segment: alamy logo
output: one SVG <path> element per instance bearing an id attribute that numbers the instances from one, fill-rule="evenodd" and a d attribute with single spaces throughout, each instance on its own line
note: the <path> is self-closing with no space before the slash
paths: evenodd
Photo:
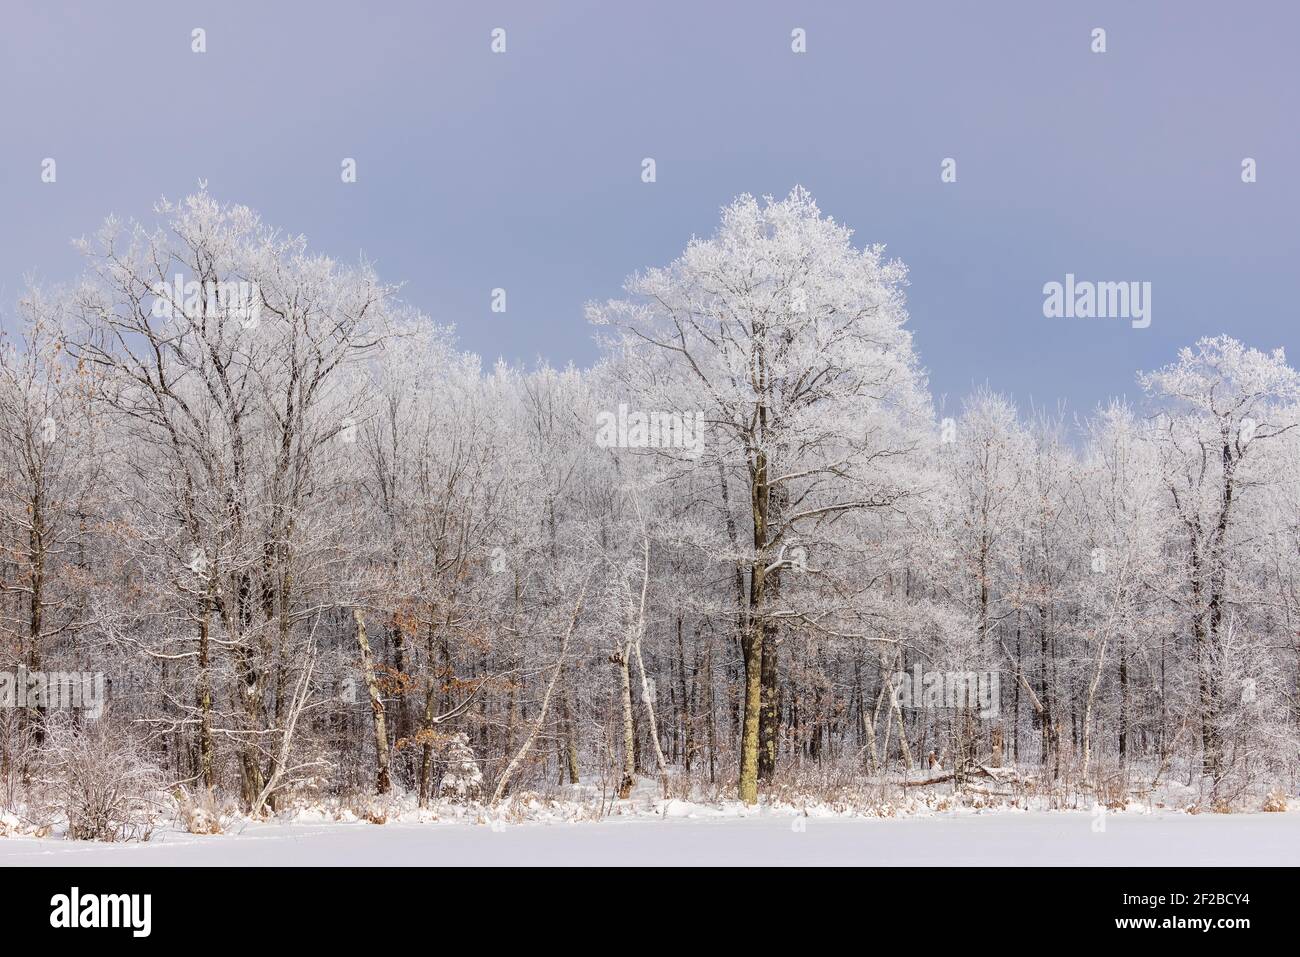
<path id="1" fill-rule="evenodd" d="M 177 273 L 172 284 L 161 283 L 154 286 L 151 291 L 155 297 L 151 311 L 154 318 L 173 319 L 179 312 L 191 320 L 226 318 L 239 322 L 247 329 L 255 328 L 260 320 L 262 301 L 258 285 L 248 281 L 184 281 L 183 275 Z"/>
<path id="2" fill-rule="evenodd" d="M 617 412 L 601 411 L 596 416 L 597 423 L 596 444 L 602 448 L 681 448 L 689 458 L 696 458 L 702 453 L 704 438 L 704 415 L 702 411 L 690 413 L 629 411 L 627 404 L 619 404 Z"/>
<path id="3" fill-rule="evenodd" d="M 73 886 L 69 894 L 54 895 L 50 902 L 52 909 L 49 925 L 54 928 L 130 928 L 136 938 L 147 938 L 151 932 L 151 894 L 81 894 L 78 887 Z"/>
<path id="4" fill-rule="evenodd" d="M 980 718 L 995 718 L 999 715 L 1000 693 L 1000 680 L 998 672 L 955 672 L 923 671 L 918 663 L 911 672 L 899 671 L 892 675 L 893 701 L 901 707 L 910 709 L 935 708 L 970 708 L 978 711 Z"/>
<path id="5" fill-rule="evenodd" d="M 70 709 L 86 711 L 96 721 L 102 714 L 105 701 L 103 674 L 86 672 L 54 672 L 30 671 L 20 666 L 16 673 L 0 671 L 0 708 L 36 708 L 48 710 Z"/>
<path id="6" fill-rule="evenodd" d="M 1064 283 L 1050 281 L 1043 286 L 1044 301 L 1043 313 L 1046 318 L 1101 318 L 1130 319 L 1132 328 L 1147 328 L 1151 321 L 1151 282 L 1108 282 L 1076 281 L 1074 274 L 1067 272 Z"/>

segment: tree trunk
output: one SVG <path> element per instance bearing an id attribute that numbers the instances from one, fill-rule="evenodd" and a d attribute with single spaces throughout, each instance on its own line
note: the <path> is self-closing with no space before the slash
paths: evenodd
<path id="1" fill-rule="evenodd" d="M 561 757 L 566 766 L 568 784 L 580 784 L 580 776 L 577 722 L 571 687 L 567 680 L 567 668 L 566 677 L 562 677 L 559 700 L 560 722 L 562 730 Z"/>
<path id="2" fill-rule="evenodd" d="M 619 670 L 623 749 L 622 772 L 618 787 L 618 798 L 624 800 L 629 797 L 635 784 L 635 734 L 632 703 L 630 672 L 630 646 L 622 648 L 610 656 L 610 660 Z"/>
<path id="3" fill-rule="evenodd" d="M 688 777 L 691 770 L 692 752 L 694 747 L 692 725 L 694 679 L 688 685 L 687 672 L 687 663 L 682 632 L 682 620 L 680 614 L 677 619 L 677 628 L 679 671 L 680 722 L 682 735 L 682 762 Z"/>
<path id="4" fill-rule="evenodd" d="M 739 800 L 747 804 L 757 803 L 759 735 L 761 691 L 762 643 L 761 635 L 754 632 L 762 625 L 753 622 L 743 642 L 744 668 L 745 672 L 739 782 L 738 787 Z"/>
<path id="5" fill-rule="evenodd" d="M 1120 688 L 1120 703 L 1118 741 L 1118 755 L 1121 769 L 1127 766 L 1129 727 L 1130 718 L 1129 713 L 1129 691 L 1126 642 L 1123 634 L 1120 634 L 1118 653 L 1119 660 L 1118 665 L 1119 672 L 1118 676 Z"/>
<path id="6" fill-rule="evenodd" d="M 758 761 L 758 775 L 760 780 L 771 781 L 775 774 L 780 713 L 776 628 L 774 623 L 767 621 L 763 636 L 761 670 L 761 695 Z"/>
<path id="7" fill-rule="evenodd" d="M 204 599 L 204 608 L 200 619 L 198 658 L 198 676 L 196 694 L 200 716 L 199 739 L 199 777 L 205 791 L 210 792 L 214 786 L 214 749 L 212 727 L 212 698 L 210 664 L 210 629 L 212 584 L 210 580 L 208 593 Z"/>
<path id="8" fill-rule="evenodd" d="M 390 790 L 391 784 L 389 772 L 389 753 L 385 722 L 385 711 L 374 669 L 372 654 L 360 609 L 354 609 L 354 615 L 357 631 L 357 639 L 361 657 L 363 675 L 370 698 L 377 756 L 376 793 L 385 794 Z"/>

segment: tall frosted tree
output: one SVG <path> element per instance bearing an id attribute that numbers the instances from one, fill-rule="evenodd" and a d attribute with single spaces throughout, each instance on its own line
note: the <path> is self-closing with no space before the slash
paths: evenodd
<path id="1" fill-rule="evenodd" d="M 912 349 L 903 297 L 906 269 L 898 262 L 884 259 L 883 246 L 854 247 L 850 229 L 823 215 L 808 192 L 798 187 L 781 201 L 742 196 L 725 208 L 714 237 L 694 240 L 673 264 L 636 274 L 625 285 L 629 298 L 589 308 L 590 319 L 618 330 L 610 344 L 619 356 L 622 385 L 644 411 L 686 416 L 701 411 L 708 430 L 702 453 L 692 461 L 672 446 L 656 450 L 687 468 L 717 470 L 729 539 L 716 557 L 734 566 L 736 625 L 744 662 L 743 722 L 738 791 L 742 801 L 755 802 L 760 771 L 770 775 L 775 763 L 777 654 L 783 633 L 794 627 L 829 630 L 857 627 L 782 600 L 783 583 L 790 575 L 818 569 L 819 551 L 840 518 L 855 511 L 892 508 L 915 489 L 897 463 L 917 451 L 931 416 L 924 378 Z"/>

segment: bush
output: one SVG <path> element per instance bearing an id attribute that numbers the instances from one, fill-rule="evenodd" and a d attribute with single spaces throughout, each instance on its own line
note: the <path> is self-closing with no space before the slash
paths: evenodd
<path id="1" fill-rule="evenodd" d="M 183 787 L 179 787 L 172 793 L 178 810 L 179 823 L 190 833 L 197 835 L 213 835 L 223 833 L 219 813 L 216 808 L 211 793 L 201 792 L 197 797 L 191 796 Z"/>
<path id="2" fill-rule="evenodd" d="M 1275 788 L 1268 793 L 1265 797 L 1262 804 L 1262 811 L 1267 812 L 1279 813 L 1287 811 L 1288 805 L 1285 793 L 1281 788 Z"/>
<path id="3" fill-rule="evenodd" d="M 57 712 L 48 718 L 39 786 L 50 811 L 66 821 L 68 839 L 111 841 L 148 840 L 162 811 L 161 775 L 132 735 L 133 728 L 111 721 L 107 714 L 96 721 L 84 717 L 76 722 L 69 713 Z"/>

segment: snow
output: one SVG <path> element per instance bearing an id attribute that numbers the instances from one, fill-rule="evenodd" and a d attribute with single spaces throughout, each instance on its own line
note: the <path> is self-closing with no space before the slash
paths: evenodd
<path id="1" fill-rule="evenodd" d="M 158 835 L 148 844 L 107 844 L 24 838 L 0 839 L 0 866 L 436 865 L 441 866 L 533 865 L 853 865 L 878 866 L 949 865 L 1032 865 L 1173 866 L 1294 865 L 1300 861 L 1300 813 L 1192 815 L 1166 811 L 1108 814 L 1100 831 L 1098 819 L 1088 812 L 1025 812 L 965 813 L 906 818 L 806 817 L 764 812 L 748 817 L 693 817 L 688 804 L 662 818 L 635 817 L 578 823 L 479 824 L 460 822 L 374 824 L 340 821 L 251 824 L 221 836 L 196 836 L 170 831 Z"/>

